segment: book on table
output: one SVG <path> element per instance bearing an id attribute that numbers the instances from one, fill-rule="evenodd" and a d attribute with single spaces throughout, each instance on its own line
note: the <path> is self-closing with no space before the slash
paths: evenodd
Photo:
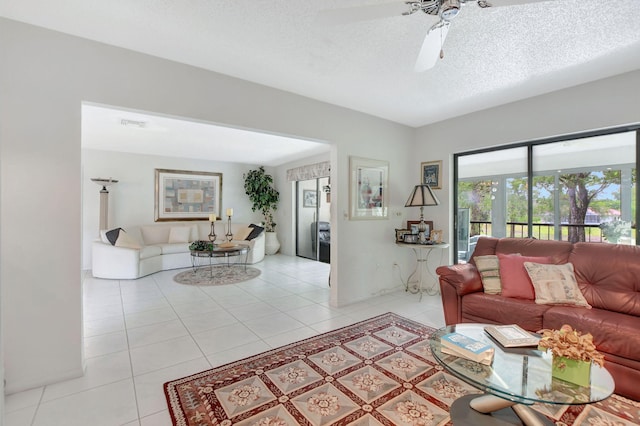
<path id="1" fill-rule="evenodd" d="M 454 332 L 446 334 L 441 337 L 441 352 L 452 355 L 464 358 L 487 365 L 491 364 L 495 350 L 492 346 L 488 344 L 458 333 Z"/>
<path id="2" fill-rule="evenodd" d="M 486 326 L 485 331 L 499 343 L 504 347 L 518 347 L 537 346 L 540 339 L 517 325 L 513 324 L 507 325 Z"/>

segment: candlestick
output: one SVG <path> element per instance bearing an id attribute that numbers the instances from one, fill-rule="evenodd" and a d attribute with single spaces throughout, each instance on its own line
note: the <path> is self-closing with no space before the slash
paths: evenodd
<path id="1" fill-rule="evenodd" d="M 210 233 L 208 236 L 209 240 L 214 244 L 217 237 L 215 233 L 215 215 L 210 215 L 210 220 L 211 228 Z M 211 220 L 211 216 L 213 216 L 213 220 Z"/>
<path id="2" fill-rule="evenodd" d="M 232 243 L 231 242 L 233 238 L 233 235 L 231 231 L 231 221 L 232 213 L 233 213 L 232 209 L 227 209 L 228 221 L 226 237 L 228 243 Z M 229 210 L 231 210 L 231 215 L 229 214 Z"/>

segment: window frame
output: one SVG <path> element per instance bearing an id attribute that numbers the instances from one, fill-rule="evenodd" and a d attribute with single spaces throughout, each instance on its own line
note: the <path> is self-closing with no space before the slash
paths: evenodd
<path id="1" fill-rule="evenodd" d="M 528 185 L 527 198 L 527 234 L 530 239 L 532 235 L 533 227 L 533 179 L 537 172 L 533 172 L 533 153 L 534 147 L 547 144 L 611 135 L 620 133 L 635 132 L 635 176 L 636 180 L 635 191 L 636 198 L 635 205 L 635 215 L 634 220 L 636 224 L 636 245 L 640 245 L 639 231 L 640 225 L 640 169 L 638 165 L 640 161 L 640 123 L 636 124 L 563 135 L 485 148 L 462 152 L 453 154 L 453 209 L 453 235 L 458 235 L 458 220 L 457 216 L 458 206 L 459 158 L 467 156 L 523 147 L 527 148 L 527 181 Z M 453 255 L 454 263 L 458 263 L 458 240 L 453 238 Z"/>

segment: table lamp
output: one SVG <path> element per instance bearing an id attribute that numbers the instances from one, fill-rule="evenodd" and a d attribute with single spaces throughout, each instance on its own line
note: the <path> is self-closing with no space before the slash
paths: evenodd
<path id="1" fill-rule="evenodd" d="M 426 228 L 426 223 L 424 222 L 423 211 L 424 206 L 434 206 L 439 205 L 439 201 L 432 191 L 428 184 L 420 184 L 415 186 L 404 207 L 420 207 L 420 222 L 418 225 L 418 230 L 419 232 L 418 237 L 419 243 L 423 244 L 427 241 L 427 237 L 425 236 Z"/>

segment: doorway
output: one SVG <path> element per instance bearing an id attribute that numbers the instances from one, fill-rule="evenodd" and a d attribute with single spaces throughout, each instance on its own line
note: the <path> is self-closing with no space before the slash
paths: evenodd
<path id="1" fill-rule="evenodd" d="M 330 264 L 330 242 L 331 238 L 330 221 L 330 207 L 331 197 L 329 177 L 323 177 L 296 182 L 296 255 L 302 257 Z"/>

